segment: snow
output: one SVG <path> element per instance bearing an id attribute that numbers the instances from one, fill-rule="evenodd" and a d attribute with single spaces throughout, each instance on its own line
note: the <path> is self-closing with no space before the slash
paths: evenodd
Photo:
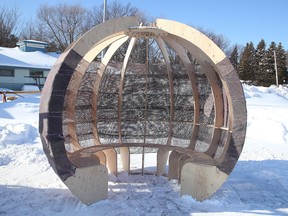
<path id="1" fill-rule="evenodd" d="M 283 86 L 259 87 L 243 85 L 247 102 L 248 116 L 247 135 L 244 148 L 236 167 L 221 188 L 212 196 L 203 202 L 199 202 L 189 196 L 179 196 L 180 187 L 175 179 L 170 181 L 165 177 L 158 177 L 151 175 L 129 175 L 122 171 L 117 177 L 109 174 L 108 199 L 89 206 L 84 205 L 75 198 L 54 172 L 48 163 L 42 147 L 38 132 L 38 115 L 40 94 L 29 95 L 7 103 L 0 103 L 0 215 L 59 215 L 63 216 L 80 215 L 165 215 L 272 215 L 288 215 L 288 119 L 287 115 L 288 107 L 288 88 Z M 149 163 L 144 165 L 155 170 L 155 155 L 151 153 L 146 156 Z M 141 157 L 133 154 L 133 165 L 140 165 Z"/>
<path id="2" fill-rule="evenodd" d="M 38 86 L 32 85 L 24 85 L 21 90 L 24 91 L 40 91 Z"/>
<path id="3" fill-rule="evenodd" d="M 57 60 L 58 54 L 47 54 L 40 51 L 30 52 L 25 52 L 21 51 L 18 47 L 12 48 L 10 48 L 0 47 L 0 65 L 3 66 L 17 67 L 30 68 L 36 68 L 51 69 L 51 68 Z"/>

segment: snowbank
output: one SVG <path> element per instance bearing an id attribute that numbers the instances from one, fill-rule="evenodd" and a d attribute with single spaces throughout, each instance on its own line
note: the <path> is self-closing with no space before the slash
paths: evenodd
<path id="1" fill-rule="evenodd" d="M 10 124 L 6 125 L 3 127 L 0 126 L 0 146 L 5 146 L 11 144 L 11 145 L 16 144 L 16 145 L 26 143 L 33 143 L 34 140 L 38 137 L 38 133 L 37 128 L 34 127 L 28 124 L 24 124 L 23 123 L 19 124 Z"/>

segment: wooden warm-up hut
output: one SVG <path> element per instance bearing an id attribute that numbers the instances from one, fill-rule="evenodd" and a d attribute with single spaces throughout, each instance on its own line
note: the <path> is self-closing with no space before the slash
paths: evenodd
<path id="1" fill-rule="evenodd" d="M 228 177 L 235 165 L 242 150 L 246 131 L 246 105 L 242 87 L 235 70 L 226 56 L 208 37 L 191 27 L 177 22 L 161 19 L 148 26 L 139 24 L 138 18 L 128 17 L 108 21 L 93 28 L 71 45 L 59 58 L 49 74 L 41 96 L 39 127 L 44 150 L 53 169 L 74 195 L 87 205 L 108 197 L 108 172 L 117 175 L 118 169 L 117 165 L 121 161 L 124 172 L 145 174 L 145 166 L 137 170 L 131 170 L 130 157 L 133 153 L 143 153 L 143 165 L 145 160 L 145 152 L 157 152 L 156 174 L 179 180 L 181 187 L 181 194 L 189 194 L 198 200 L 203 200 L 215 192 Z M 168 160 L 168 172 L 165 168 Z"/>

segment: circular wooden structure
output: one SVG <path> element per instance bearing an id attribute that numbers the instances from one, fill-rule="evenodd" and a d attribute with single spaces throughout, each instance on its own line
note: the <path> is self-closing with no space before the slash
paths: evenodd
<path id="1" fill-rule="evenodd" d="M 246 131 L 246 105 L 242 87 L 235 70 L 226 56 L 212 41 L 200 32 L 186 25 L 172 21 L 159 19 L 149 26 L 139 25 L 137 18 L 127 17 L 108 21 L 95 27 L 82 36 L 61 55 L 50 72 L 41 95 L 39 129 L 44 150 L 52 167 L 60 178 L 79 199 L 88 205 L 102 199 L 107 198 L 108 170 L 116 175 L 118 171 L 117 159 L 121 160 L 123 169 L 129 173 L 134 172 L 130 168 L 130 155 L 137 151 L 143 154 L 143 165 L 145 153 L 152 151 L 157 152 L 156 174 L 178 179 L 181 184 L 181 194 L 189 194 L 198 200 L 202 200 L 210 196 L 221 186 L 233 169 L 242 150 Z M 164 172 L 167 160 L 169 165 L 168 172 Z M 145 173 L 144 165 L 139 172 Z"/>

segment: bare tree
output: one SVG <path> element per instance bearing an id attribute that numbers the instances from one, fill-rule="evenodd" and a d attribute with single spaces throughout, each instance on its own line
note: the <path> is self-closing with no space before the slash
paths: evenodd
<path id="1" fill-rule="evenodd" d="M 67 46 L 77 39 L 83 32 L 83 27 L 87 10 L 78 4 L 72 5 L 61 4 L 55 7 L 51 7 L 46 5 L 41 6 L 38 12 L 38 18 L 42 27 L 46 34 L 47 38 L 51 39 L 47 42 L 52 42 L 56 43 L 61 51 L 65 50 Z"/>
<path id="2" fill-rule="evenodd" d="M 64 51 L 66 47 L 76 40 L 80 36 L 95 26 L 103 22 L 103 4 L 88 10 L 77 4 L 73 5 L 61 4 L 62 5 L 52 6 L 42 5 L 38 10 L 37 16 L 39 20 L 27 23 L 21 35 L 22 39 L 32 39 L 46 41 L 52 46 L 49 47 L 50 51 Z M 139 17 L 139 21 L 145 21 L 146 19 L 144 13 L 129 3 L 125 5 L 116 0 L 107 5 L 107 20 L 110 19 L 127 16 L 135 16 Z"/>
<path id="3" fill-rule="evenodd" d="M 45 32 L 45 27 L 44 25 L 39 23 L 38 20 L 31 20 L 27 22 L 26 22 L 23 28 L 22 27 L 21 35 L 21 39 L 32 39 L 42 41 L 47 41 L 48 37 L 49 38 Z"/>
<path id="4" fill-rule="evenodd" d="M 138 17 L 140 22 L 144 22 L 148 19 L 144 12 L 143 12 L 136 7 L 134 7 L 129 3 L 125 5 L 120 2 L 121 1 L 115 0 L 109 4 L 107 5 L 107 9 L 106 20 L 117 18 L 121 17 L 134 16 Z M 91 10 L 89 12 L 88 21 L 86 27 L 90 28 L 103 22 L 103 4 L 100 5 L 95 7 Z"/>
<path id="5" fill-rule="evenodd" d="M 15 8 L 8 8 L 0 7 L 0 46 L 12 47 L 16 46 L 17 38 L 15 34 L 15 33 L 17 29 L 17 22 L 20 15 L 17 9 Z"/>

